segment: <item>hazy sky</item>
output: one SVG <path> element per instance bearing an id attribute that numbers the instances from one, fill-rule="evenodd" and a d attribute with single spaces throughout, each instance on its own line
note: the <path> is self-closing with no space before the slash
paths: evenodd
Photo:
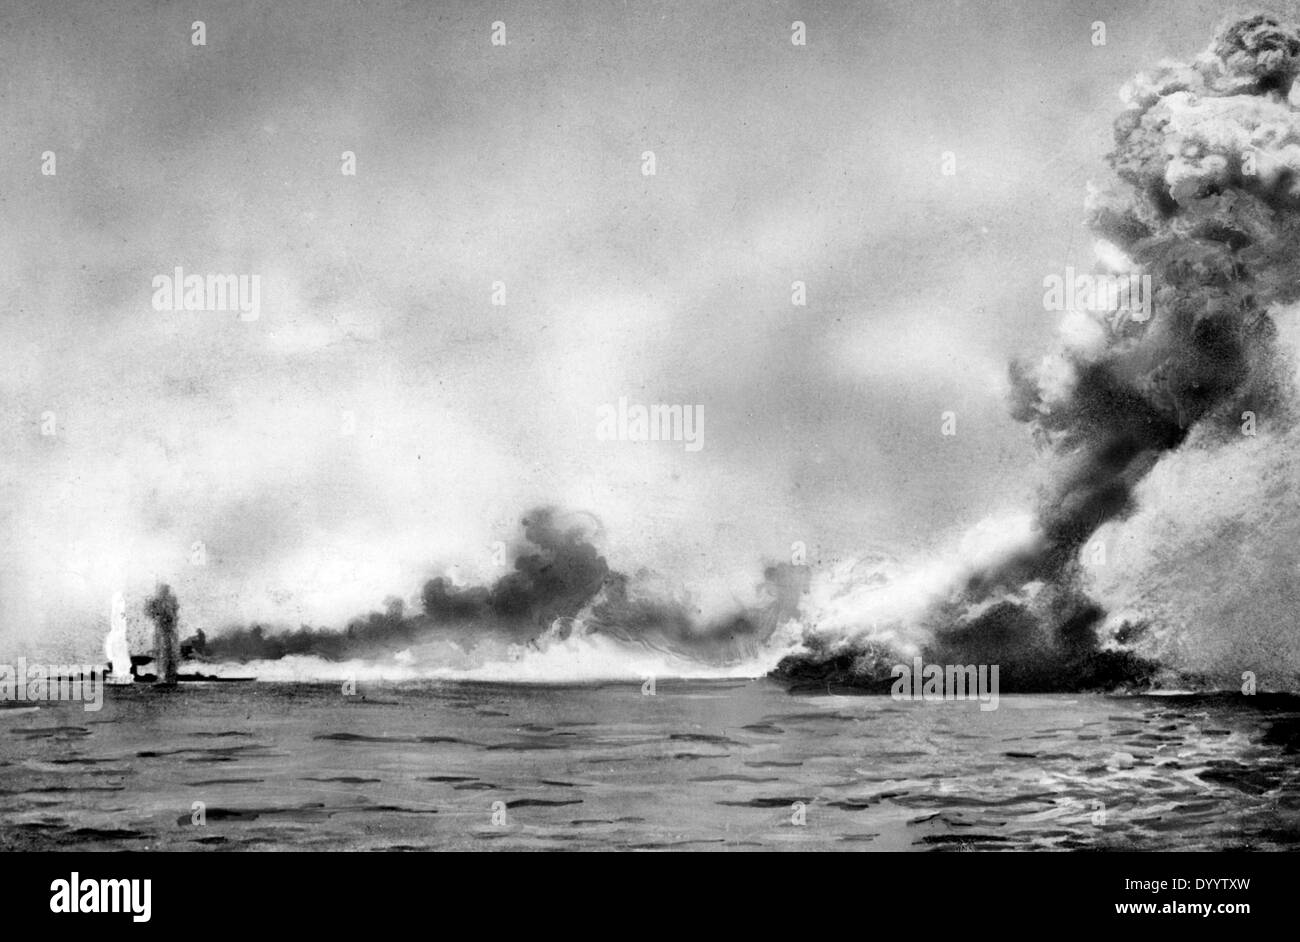
<path id="1" fill-rule="evenodd" d="M 1059 316 L 1042 311 L 1042 278 L 1093 259 L 1081 212 L 1087 180 L 1103 179 L 1120 84 L 1162 57 L 1197 53 L 1228 14 L 1283 4 L 1034 2 L 658 3 L 6 3 L 0 10 L 0 281 L 4 449 L 0 450 L 0 653 L 41 642 L 90 655 L 107 623 L 110 592 L 124 589 L 133 610 L 158 577 L 176 586 L 186 631 L 253 619 L 338 623 L 452 564 L 463 578 L 492 574 L 492 542 L 516 537 L 518 517 L 539 502 L 597 515 L 612 566 L 655 570 L 716 606 L 751 589 L 764 559 L 782 559 L 799 539 L 815 564 L 878 547 L 900 552 L 943 539 L 982 517 L 1029 501 L 1039 461 L 1027 432 L 1005 416 L 1006 361 L 1048 347 Z M 705 447 L 598 440 L 597 408 L 619 400 L 701 406 Z M 151 279 L 174 270 L 260 276 L 261 314 L 154 311 Z M 957 412 L 957 436 L 940 435 L 943 411 Z M 807 46 L 790 44 L 792 21 L 806 23 Z M 807 283 L 807 306 L 791 305 L 793 281 Z M 205 22 L 207 46 L 191 45 L 192 21 Z M 495 20 L 506 23 L 506 47 L 489 44 Z M 340 173 L 342 151 L 356 153 L 356 176 Z M 1107 45 L 1091 44 L 1093 21 L 1106 22 Z M 656 175 L 642 175 L 642 152 L 654 151 Z M 956 175 L 941 174 L 943 152 L 956 154 Z M 56 175 L 41 174 L 44 152 L 56 153 Z M 493 282 L 505 282 L 506 304 L 492 305 Z M 194 542 L 204 543 L 206 565 L 190 562 Z"/>

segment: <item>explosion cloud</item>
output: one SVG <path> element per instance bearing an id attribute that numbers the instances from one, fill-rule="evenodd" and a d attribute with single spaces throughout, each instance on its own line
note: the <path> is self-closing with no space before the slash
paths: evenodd
<path id="1" fill-rule="evenodd" d="M 1140 322 L 1123 309 L 1084 340 L 1068 346 L 1037 368 L 1014 367 L 1015 417 L 1035 424 L 1070 460 L 1045 503 L 1041 524 L 1048 552 L 1039 571 L 1050 576 L 1099 524 L 1131 508 L 1132 488 L 1162 453 L 1178 446 L 1198 421 L 1237 426 L 1242 408 L 1272 412 L 1281 401 L 1271 307 L 1295 300 L 1300 283 L 1300 177 L 1300 93 L 1289 98 L 1300 66 L 1300 35 L 1263 15 L 1232 26 L 1191 66 L 1168 66 L 1137 79 L 1126 91 L 1129 107 L 1116 123 L 1116 146 L 1109 159 L 1120 181 L 1112 190 L 1094 195 L 1089 210 L 1091 229 L 1117 247 L 1155 284 L 1154 317 Z"/>
<path id="2" fill-rule="evenodd" d="M 1151 317 L 1128 304 L 1099 314 L 1073 312 L 1065 318 L 1062 347 L 1036 364 L 1012 364 L 1012 413 L 1053 446 L 1058 466 L 1026 537 L 989 564 L 966 569 L 917 620 L 925 627 L 928 658 L 1002 663 L 1004 683 L 1027 688 L 1104 685 L 1149 678 L 1152 668 L 1128 654 L 1102 649 L 1095 631 L 1105 613 L 1078 585 L 1080 549 L 1098 527 L 1133 511 L 1135 487 L 1164 455 L 1179 447 L 1196 428 L 1227 438 L 1236 434 L 1245 412 L 1289 422 L 1290 391 L 1271 312 L 1300 296 L 1300 33 L 1265 15 L 1229 25 L 1204 53 L 1188 64 L 1170 64 L 1138 77 L 1123 91 L 1127 107 L 1115 124 L 1115 147 L 1108 158 L 1117 178 L 1109 188 L 1089 193 L 1088 224 L 1104 244 L 1102 273 L 1148 276 L 1154 289 Z M 870 675 L 882 653 L 861 626 L 846 625 L 842 613 L 830 632 L 813 630 L 811 655 L 789 659 L 781 670 L 793 677 Z"/>

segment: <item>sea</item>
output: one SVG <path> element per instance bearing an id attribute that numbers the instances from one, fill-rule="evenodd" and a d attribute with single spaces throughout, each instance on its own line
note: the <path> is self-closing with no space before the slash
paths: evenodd
<path id="1" fill-rule="evenodd" d="M 1003 695 L 992 711 L 973 701 L 897 701 L 885 696 L 792 692 L 775 680 L 760 678 L 559 685 L 445 681 L 371 683 L 354 690 L 335 683 L 205 683 L 107 688 L 101 710 L 85 711 L 81 703 L 44 703 L 0 710 L 0 850 L 313 850 L 934 851 L 1165 849 L 1294 849 L 1300 842 L 1300 698 L 1265 695 Z"/>

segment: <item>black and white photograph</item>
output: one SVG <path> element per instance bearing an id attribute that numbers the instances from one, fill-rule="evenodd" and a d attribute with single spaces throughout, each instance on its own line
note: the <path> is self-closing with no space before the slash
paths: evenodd
<path id="1" fill-rule="evenodd" d="M 1045 874 L 1062 858 L 1146 852 L 1202 855 L 1194 869 L 1131 868 L 1094 892 L 1094 905 L 1200 906 L 1226 932 L 1240 896 L 1205 897 L 1176 877 L 1241 877 L 1213 855 L 1295 851 L 1300 831 L 1300 3 L 1194 0 L 813 0 L 497 2 L 5 1 L 0 7 L 0 401 L 0 850 L 14 860 L 93 851 L 224 859 L 223 873 L 278 852 L 772 852 L 1032 856 Z M 98 875 L 70 867 L 33 906 L 57 914 L 148 913 L 139 887 L 111 893 L 112 855 Z"/>

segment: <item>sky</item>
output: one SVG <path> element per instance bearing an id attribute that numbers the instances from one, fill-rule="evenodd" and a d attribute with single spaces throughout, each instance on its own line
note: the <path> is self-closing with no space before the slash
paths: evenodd
<path id="1" fill-rule="evenodd" d="M 1120 85 L 1163 57 L 1189 58 L 1230 15 L 1293 4 L 926 2 L 836 3 L 9 3 L 0 8 L 0 305 L 0 438 L 0 652 L 95 653 L 116 591 L 137 611 L 157 579 L 176 588 L 183 632 L 243 623 L 340 625 L 393 595 L 412 598 L 429 575 L 490 578 L 529 508 L 550 503 L 597 525 L 612 567 L 648 571 L 692 592 L 707 613 L 752 594 L 765 561 L 787 559 L 797 540 L 817 566 L 871 551 L 916 551 L 1033 497 L 1042 460 L 1026 430 L 1007 417 L 1007 362 L 1048 348 L 1061 315 L 1043 310 L 1043 277 L 1093 263 L 1082 210 L 1088 180 L 1103 180 Z M 152 280 L 176 269 L 259 276 L 260 313 L 154 310 Z M 599 439 L 599 409 L 619 401 L 696 406 L 703 417 L 703 447 Z M 956 435 L 941 434 L 943 412 L 956 413 Z M 791 44 L 792 22 L 805 23 L 806 45 Z M 341 173 L 343 151 L 355 153 L 356 175 Z M 207 45 L 192 44 L 192 23 L 202 20 Z M 495 21 L 505 23 L 505 46 L 490 43 Z M 805 283 L 806 305 L 792 304 L 793 282 Z"/>

